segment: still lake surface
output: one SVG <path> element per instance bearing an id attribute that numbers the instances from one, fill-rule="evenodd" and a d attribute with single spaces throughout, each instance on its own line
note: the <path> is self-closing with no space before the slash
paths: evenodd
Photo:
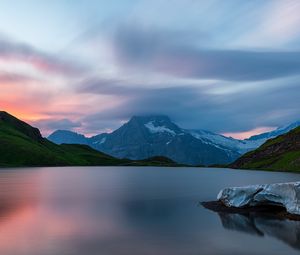
<path id="1" fill-rule="evenodd" d="M 300 180 L 300 175 L 294 174 L 222 169 L 190 168 L 119 167 L 69 167 L 65 168 L 40 168 L 6 169 L 0 170 L 0 254 L 11 255 L 140 255 L 226 255 L 287 254 L 291 255 L 300 253 L 300 222 L 284 221 L 260 218 L 249 218 L 238 215 L 219 215 L 202 207 L 198 202 L 214 200 L 219 190 L 228 186 L 237 186 L 249 184 L 282 182 Z"/>

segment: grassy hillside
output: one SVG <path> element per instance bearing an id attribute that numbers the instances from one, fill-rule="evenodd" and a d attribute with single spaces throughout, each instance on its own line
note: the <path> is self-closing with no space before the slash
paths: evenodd
<path id="1" fill-rule="evenodd" d="M 6 112 L 0 112 L 0 167 L 38 166 L 75 166 L 118 165 L 170 165 L 167 159 L 138 161 L 134 162 L 126 159 L 118 159 L 95 150 L 85 145 L 75 145 L 69 144 L 57 145 L 42 137 L 38 129 L 32 127 L 26 123 L 19 120 Z"/>
<path id="2" fill-rule="evenodd" d="M 300 126 L 288 133 L 269 140 L 256 150 L 247 153 L 229 166 L 233 168 L 254 169 L 276 170 L 281 171 L 300 171 Z"/>

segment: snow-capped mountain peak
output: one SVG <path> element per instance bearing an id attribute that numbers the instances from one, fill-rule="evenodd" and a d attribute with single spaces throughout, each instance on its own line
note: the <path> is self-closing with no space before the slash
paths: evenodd
<path id="1" fill-rule="evenodd" d="M 119 158 L 141 159 L 157 155 L 166 156 L 180 163 L 193 164 L 207 164 L 228 163 L 234 160 L 242 154 L 255 149 L 265 142 L 268 139 L 283 134 L 300 125 L 300 122 L 296 122 L 284 127 L 243 140 L 236 139 L 204 130 L 190 130 L 181 128 L 171 121 L 169 117 L 162 115 L 154 115 L 150 116 L 135 116 L 122 126 L 113 132 L 108 134 L 104 133 L 90 138 L 68 131 L 56 131 L 48 138 L 57 143 L 76 143 L 87 144 L 96 149 Z"/>

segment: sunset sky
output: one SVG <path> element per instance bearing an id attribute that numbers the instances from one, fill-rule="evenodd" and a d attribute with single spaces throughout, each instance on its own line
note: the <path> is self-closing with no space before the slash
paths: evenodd
<path id="1" fill-rule="evenodd" d="M 40 128 L 45 136 L 55 129 L 68 129 L 89 135 L 114 130 L 133 115 L 165 114 L 183 128 L 204 129 L 241 138 L 272 129 L 300 119 L 300 1 L 280 0 L 225 0 L 198 1 L 194 0 L 139 0 L 54 0 L 50 1 L 32 0 L 0 0 L 0 108 Z"/>

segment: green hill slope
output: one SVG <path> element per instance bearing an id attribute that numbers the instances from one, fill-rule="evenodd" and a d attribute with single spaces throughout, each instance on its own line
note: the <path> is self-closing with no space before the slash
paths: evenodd
<path id="1" fill-rule="evenodd" d="M 39 130 L 30 126 L 26 123 L 5 112 L 0 111 L 0 167 L 38 166 L 75 166 L 118 165 L 172 165 L 167 159 L 163 159 L 156 161 L 147 160 L 134 162 L 126 159 L 118 159 L 95 150 L 85 145 L 68 144 L 57 145 L 42 137 Z"/>
<path id="2" fill-rule="evenodd" d="M 269 140 L 257 149 L 244 155 L 232 164 L 229 166 L 233 168 L 252 169 L 278 170 L 281 171 L 300 171 L 300 126 L 299 128 L 294 129 L 288 133 Z"/>

